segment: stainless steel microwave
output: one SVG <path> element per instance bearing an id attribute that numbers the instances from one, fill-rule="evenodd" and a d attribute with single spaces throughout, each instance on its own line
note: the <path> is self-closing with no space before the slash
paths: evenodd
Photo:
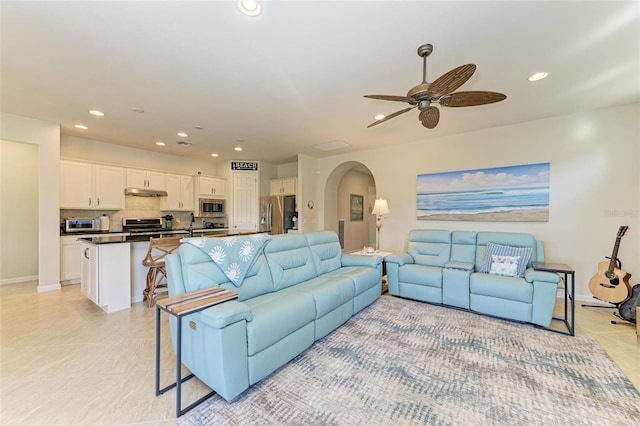
<path id="1" fill-rule="evenodd" d="M 199 198 L 199 217 L 224 217 L 226 213 L 225 210 L 225 200 L 217 199 L 211 199 Z"/>

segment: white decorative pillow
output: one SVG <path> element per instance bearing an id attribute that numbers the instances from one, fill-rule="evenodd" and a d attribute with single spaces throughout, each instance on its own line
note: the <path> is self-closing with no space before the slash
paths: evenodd
<path id="1" fill-rule="evenodd" d="M 492 258 L 490 270 L 489 272 L 490 274 L 506 276 L 518 276 L 518 263 L 520 259 L 520 256 L 505 256 L 493 255 Z"/>
<path id="2" fill-rule="evenodd" d="M 485 262 L 479 272 L 489 273 L 490 271 L 493 255 L 504 256 L 520 256 L 517 276 L 523 277 L 532 253 L 532 247 L 519 247 L 505 246 L 489 242 L 486 246 Z"/>

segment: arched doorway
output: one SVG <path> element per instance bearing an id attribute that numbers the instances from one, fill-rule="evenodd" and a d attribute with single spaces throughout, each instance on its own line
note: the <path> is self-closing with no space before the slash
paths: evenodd
<path id="1" fill-rule="evenodd" d="M 328 176 L 325 188 L 324 207 L 325 229 L 335 231 L 340 237 L 343 249 L 347 252 L 375 245 L 375 219 L 371 214 L 376 195 L 375 179 L 367 166 L 359 162 L 351 161 L 340 164 Z"/>

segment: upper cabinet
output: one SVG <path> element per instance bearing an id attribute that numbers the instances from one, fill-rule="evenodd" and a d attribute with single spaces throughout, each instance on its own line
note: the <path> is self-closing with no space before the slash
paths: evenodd
<path id="1" fill-rule="evenodd" d="M 162 198 L 162 210 L 171 211 L 194 211 L 194 180 L 193 176 L 183 175 L 166 174 L 167 197 Z"/>
<path id="2" fill-rule="evenodd" d="M 226 196 L 226 180 L 221 178 L 214 177 L 200 176 L 196 176 L 196 193 L 199 197 L 220 198 L 220 197 L 225 198 Z"/>
<path id="3" fill-rule="evenodd" d="M 277 195 L 296 195 L 297 189 L 297 177 L 289 177 L 291 178 L 274 179 L 270 181 L 270 192 L 272 196 Z"/>
<path id="4" fill-rule="evenodd" d="M 124 169 L 119 167 L 100 165 L 70 161 L 61 161 L 60 204 L 60 209 L 86 209 L 109 210 L 123 210 L 125 205 L 124 188 Z"/>
<path id="5" fill-rule="evenodd" d="M 126 188 L 136 188 L 158 190 L 166 190 L 166 176 L 164 173 L 160 172 L 151 171 L 135 169 L 126 169 Z"/>

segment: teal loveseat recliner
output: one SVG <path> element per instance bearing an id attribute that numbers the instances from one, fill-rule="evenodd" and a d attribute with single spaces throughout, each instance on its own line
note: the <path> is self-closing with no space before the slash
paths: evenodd
<path id="1" fill-rule="evenodd" d="M 497 317 L 540 325 L 547 327 L 551 323 L 560 277 L 555 273 L 536 271 L 532 268 L 531 261 L 544 261 L 544 246 L 531 235 L 523 233 L 432 230 L 411 230 L 408 236 L 407 252 L 385 256 L 390 295 L 427 302 L 447 305 Z"/>
<path id="2" fill-rule="evenodd" d="M 238 292 L 238 299 L 219 304 L 188 316 L 182 323 L 182 362 L 191 372 L 225 399 L 229 401 L 294 358 L 318 340 L 343 324 L 352 316 L 377 300 L 381 294 L 382 256 L 342 255 L 337 235 L 329 230 L 309 233 L 262 236 L 266 241 L 251 263 L 243 279 L 235 283 L 230 277 L 237 278 L 233 264 L 222 268 L 217 261 L 224 260 L 223 247 L 205 248 L 207 244 L 221 242 L 236 248 L 241 257 L 248 254 L 252 236 L 184 240 L 177 252 L 166 257 L 169 295 L 174 296 L 215 286 Z M 175 350 L 176 321 L 171 317 L 171 328 Z"/>

